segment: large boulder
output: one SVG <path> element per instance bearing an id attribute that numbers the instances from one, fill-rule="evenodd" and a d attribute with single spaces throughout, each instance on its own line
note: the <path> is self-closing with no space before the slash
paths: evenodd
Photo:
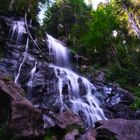
<path id="1" fill-rule="evenodd" d="M 76 115 L 70 111 L 66 111 L 66 112 L 61 113 L 55 118 L 57 118 L 57 122 L 56 122 L 59 127 L 65 129 L 69 127 L 70 126 L 79 126 L 83 127 L 83 123 L 80 117 Z"/>
<path id="2" fill-rule="evenodd" d="M 77 135 L 78 137 L 79 133 L 77 129 L 73 129 L 72 131 L 67 133 L 64 137 L 63 140 L 75 140 L 76 138 Z"/>
<path id="3" fill-rule="evenodd" d="M 111 139 L 118 140 L 139 140 L 140 138 L 140 120 L 133 120 L 117 119 L 113 119 L 111 120 L 101 121 L 96 123 L 96 126 L 100 126 L 96 129 L 97 131 L 97 140 L 113 140 Z"/>
<path id="4" fill-rule="evenodd" d="M 96 140 L 96 130 L 93 128 L 88 129 L 84 134 L 82 134 L 78 140 Z"/>
<path id="5" fill-rule="evenodd" d="M 2 74 L 0 72 L 0 109 L 2 113 L 1 112 L 0 120 L 1 124 L 3 122 L 8 122 L 8 128 L 9 132 L 13 134 L 18 138 L 33 138 L 37 137 L 42 136 L 44 132 L 43 128 L 43 124 L 41 112 L 35 108 L 31 102 L 23 96 L 24 92 L 22 89 L 13 82 L 11 81 Z"/>

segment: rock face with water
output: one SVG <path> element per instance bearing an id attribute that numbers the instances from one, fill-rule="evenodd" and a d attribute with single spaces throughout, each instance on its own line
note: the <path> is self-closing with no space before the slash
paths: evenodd
<path id="1" fill-rule="evenodd" d="M 69 108 L 76 114 L 82 117 L 85 122 L 86 127 L 93 125 L 95 121 L 99 120 L 106 119 L 102 109 L 101 109 L 99 101 L 96 97 L 97 93 L 96 89 L 93 84 L 86 79 L 87 78 L 82 77 L 71 70 L 69 54 L 69 50 L 59 41 L 47 34 L 42 46 L 36 46 L 38 40 L 29 39 L 27 30 L 25 28 L 31 28 L 30 25 L 27 26 L 23 19 L 18 20 L 14 19 L 11 20 L 7 19 L 6 24 L 9 29 L 9 37 L 6 44 L 4 49 L 9 50 L 5 52 L 5 58 L 1 60 L 0 65 L 1 70 L 14 79 L 15 83 L 20 85 L 26 90 L 27 96 L 38 108 L 43 110 L 47 109 L 56 113 L 60 113 L 67 110 Z M 12 68 L 8 68 L 9 65 Z M 48 61 L 47 63 L 46 58 Z"/>
<path id="2" fill-rule="evenodd" d="M 44 39 L 37 39 L 34 34 L 34 38 L 29 38 L 27 28 L 29 28 L 29 31 L 34 29 L 29 21 L 27 26 L 24 19 L 4 18 L 3 21 L 5 22 L 4 26 L 6 27 L 5 36 L 7 32 L 6 42 L 4 46 L 4 56 L 0 62 L 0 71 L 5 74 L 12 78 L 15 83 L 19 85 L 25 90 L 26 96 L 34 105 L 37 108 L 41 111 L 44 121 L 44 127 L 54 127 L 57 123 L 54 121 L 59 114 L 62 114 L 68 110 L 70 110 L 73 112 L 83 120 L 84 124 L 83 126 L 86 128 L 93 126 L 96 121 L 101 120 L 105 120 L 109 118 L 117 118 L 136 119 L 137 115 L 128 107 L 134 100 L 132 94 L 127 91 L 122 89 L 117 85 L 109 84 L 95 81 L 89 78 L 90 81 L 84 77 L 81 76 L 74 71 L 71 65 L 70 58 L 70 53 L 63 43 L 55 39 L 51 36 L 47 34 Z M 80 138 L 90 137 L 90 131 L 85 134 Z M 71 131 L 72 134 L 77 135 L 76 131 Z M 53 114 L 53 117 L 49 116 L 49 114 Z M 71 118 L 70 113 L 67 118 Z M 67 122 L 64 118 L 65 126 Z"/>

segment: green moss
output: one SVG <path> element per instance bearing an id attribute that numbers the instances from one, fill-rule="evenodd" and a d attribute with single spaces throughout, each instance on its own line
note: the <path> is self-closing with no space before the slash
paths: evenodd
<path id="1" fill-rule="evenodd" d="M 71 125 L 67 128 L 67 132 L 74 130 L 72 129 L 76 129 L 80 132 L 78 133 L 83 133 L 85 131 L 83 127 L 75 124 L 76 125 Z"/>
<path id="2" fill-rule="evenodd" d="M 47 129 L 44 137 L 44 140 L 53 140 L 55 136 L 55 135 L 51 130 Z"/>
<path id="3" fill-rule="evenodd" d="M 2 80 L 7 81 L 11 81 L 12 79 L 12 77 L 8 76 L 10 77 L 6 77 Z"/>

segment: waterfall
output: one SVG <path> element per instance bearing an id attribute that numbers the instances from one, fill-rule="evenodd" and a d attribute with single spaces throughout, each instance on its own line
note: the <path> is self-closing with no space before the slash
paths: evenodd
<path id="1" fill-rule="evenodd" d="M 106 119 L 106 118 L 103 111 L 100 106 L 100 103 L 96 97 L 98 93 L 96 90 L 95 86 L 86 79 L 86 78 L 79 75 L 73 71 L 72 71 L 70 67 L 69 50 L 65 47 L 63 43 L 58 40 L 47 34 L 46 35 L 46 40 L 49 52 L 49 57 L 52 58 L 53 64 L 48 65 L 54 70 L 55 77 L 58 78 L 56 79 L 54 85 L 55 83 L 57 89 L 56 93 L 59 95 L 57 99 L 60 108 L 60 112 L 62 112 L 66 109 L 70 109 L 76 114 L 80 116 L 85 122 L 85 123 L 88 127 L 94 125 L 95 121 L 99 120 Z M 12 42 L 13 44 L 15 39 L 16 46 L 22 46 L 22 41 L 21 41 L 23 34 L 27 34 L 24 21 L 20 20 L 21 21 L 14 21 L 12 22 L 11 31 L 10 37 Z M 21 62 L 19 66 L 17 74 L 15 78 L 15 83 L 19 84 L 19 79 L 24 64 L 27 64 L 24 62 L 31 59 L 29 58 L 33 58 L 28 54 L 29 42 L 29 38 L 27 37 L 25 48 Z M 34 79 L 35 74 L 37 67 L 37 63 L 34 57 L 31 62 L 32 63 L 33 61 L 34 65 L 31 69 L 29 73 L 30 74 L 29 81 L 26 83 L 27 87 L 27 94 L 28 98 L 32 98 L 32 91 Z M 29 65 L 25 65 L 26 67 Z"/>
<path id="2" fill-rule="evenodd" d="M 57 85 L 57 86 L 59 93 L 59 100 L 61 104 L 61 112 L 66 106 L 68 109 L 68 105 L 65 103 L 64 99 L 64 95 L 68 94 L 69 101 L 70 101 L 72 105 L 71 105 L 70 109 L 76 114 L 80 116 L 84 119 L 88 126 L 93 126 L 96 121 L 99 120 L 106 119 L 106 118 L 103 111 L 100 107 L 100 105 L 98 99 L 97 100 L 96 96 L 98 93 L 96 90 L 95 86 L 91 83 L 85 78 L 77 74 L 68 67 L 70 66 L 65 64 L 70 64 L 68 57 L 68 51 L 66 47 L 59 41 L 53 38 L 52 36 L 48 35 L 47 34 L 47 39 L 50 55 L 52 55 L 53 54 L 55 58 L 54 60 L 54 64 L 50 64 L 50 67 L 54 69 L 55 74 L 58 80 Z M 65 91 L 64 89 L 65 87 Z"/>
<path id="3" fill-rule="evenodd" d="M 27 57 L 27 53 L 29 45 L 29 38 L 27 38 L 27 40 L 24 54 L 22 62 L 19 67 L 17 76 L 16 76 L 15 81 L 16 85 L 18 83 L 18 79 L 20 75 L 21 69 Z"/>
<path id="4" fill-rule="evenodd" d="M 25 23 L 23 19 L 18 20 L 20 21 L 14 20 L 12 20 L 10 24 L 11 28 L 10 26 L 11 30 L 10 28 L 10 35 L 11 45 L 15 45 L 19 47 L 22 45 L 22 41 L 21 40 L 23 36 L 23 34 L 24 34 L 28 33 L 26 32 Z M 22 61 L 20 65 L 19 64 L 18 72 L 15 78 L 15 82 L 17 85 L 18 81 L 22 67 L 26 59 L 28 54 L 27 53 L 29 45 L 29 38 L 27 37 L 25 49 L 25 52 L 24 52 Z"/>
<path id="5" fill-rule="evenodd" d="M 16 43 L 20 43 L 21 39 L 23 34 L 26 33 L 25 25 L 24 20 L 19 20 L 21 21 L 12 21 L 11 28 L 11 36 L 10 37 L 12 41 L 15 35 L 16 37 Z"/>
<path id="6" fill-rule="evenodd" d="M 36 73 L 37 62 L 35 62 L 35 64 L 30 73 L 30 78 L 28 84 L 28 94 L 27 92 L 28 98 L 31 98 L 32 97 L 31 92 L 32 92 L 32 88 L 34 77 L 35 71 Z"/>
<path id="7" fill-rule="evenodd" d="M 47 34 L 48 42 L 49 54 L 53 56 L 54 60 L 54 63 L 59 66 L 67 66 L 68 68 L 69 63 L 68 52 L 67 48 L 59 41 L 55 39 L 51 36 Z"/>

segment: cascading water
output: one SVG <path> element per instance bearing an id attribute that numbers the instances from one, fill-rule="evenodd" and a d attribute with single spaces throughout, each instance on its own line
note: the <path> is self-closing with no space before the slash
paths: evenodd
<path id="1" fill-rule="evenodd" d="M 16 75 L 15 81 L 16 85 L 18 83 L 18 79 L 20 75 L 20 73 L 22 66 L 24 63 L 27 57 L 27 53 L 29 45 L 29 38 L 27 38 L 26 46 L 25 49 L 24 56 L 22 62 L 19 67 L 17 77 Z"/>
<path id="2" fill-rule="evenodd" d="M 69 54 L 69 52 L 67 48 L 59 41 L 55 39 L 51 36 L 47 34 L 47 38 L 50 58 L 51 56 L 54 60 L 54 64 L 49 66 L 50 67 L 54 69 L 55 76 L 57 79 L 56 83 L 57 89 L 57 93 L 59 93 L 59 98 L 57 98 L 59 104 L 61 109 L 60 111 L 62 112 L 66 109 L 70 108 L 74 113 L 80 116 L 83 118 L 88 126 L 94 125 L 94 122 L 98 120 L 106 119 L 105 115 L 100 107 L 99 102 L 96 97 L 97 92 L 96 89 L 93 84 L 89 82 L 86 78 L 80 76 L 74 72 L 70 69 Z M 11 34 L 11 43 L 15 42 L 16 47 L 17 46 L 22 46 L 22 37 L 25 32 L 26 34 L 25 23 L 22 21 L 14 21 L 13 24 Z M 27 68 L 27 61 L 25 60 L 29 60 L 31 56 L 28 53 L 29 43 L 29 39 L 30 38 L 26 37 L 27 39 L 23 57 L 18 69 L 18 72 L 15 78 L 15 83 L 20 83 L 19 81 L 21 73 L 22 68 L 24 68 L 23 66 L 24 64 Z M 35 60 L 35 58 L 33 58 L 32 62 L 34 62 L 34 67 L 33 65 L 31 71 L 29 71 L 30 76 L 28 77 L 29 81 L 26 83 L 27 89 L 28 98 L 32 98 L 32 91 L 35 73 L 36 72 L 37 64 Z M 24 75 L 22 74 L 21 78 Z M 39 76 L 38 74 L 35 76 Z M 36 80 L 36 84 L 38 84 L 37 82 Z"/>
<path id="3" fill-rule="evenodd" d="M 16 38 L 16 43 L 20 43 L 23 33 L 26 33 L 25 25 L 24 20 L 19 20 L 21 21 L 13 21 L 11 25 L 11 31 L 12 29 L 11 34 L 11 38 L 10 36 L 11 40 L 13 40 L 14 36 L 17 35 Z"/>
<path id="4" fill-rule="evenodd" d="M 54 65 L 51 64 L 50 67 L 53 68 L 54 68 L 55 74 L 58 80 L 57 85 L 59 93 L 59 98 L 61 105 L 61 110 L 62 112 L 64 108 L 68 108 L 68 105 L 65 103 L 64 98 L 65 92 L 69 93 L 68 94 L 69 101 L 71 102 L 71 106 L 70 107 L 72 111 L 76 114 L 80 116 L 84 119 L 88 126 L 94 125 L 94 122 L 98 120 L 106 119 L 102 109 L 100 108 L 99 103 L 99 102 L 96 97 L 97 92 L 95 86 L 91 83 L 85 78 L 80 76 L 68 68 L 69 67 L 68 56 L 68 50 L 63 46 L 61 42 L 55 39 L 49 35 L 47 35 L 48 46 L 51 54 L 49 55 L 54 54 L 55 60 L 59 59 L 57 60 L 59 61 L 54 61 Z M 66 92 L 64 89 L 65 87 L 67 90 Z"/>
<path id="5" fill-rule="evenodd" d="M 68 66 L 69 62 L 68 56 L 68 52 L 67 48 L 63 45 L 61 44 L 63 43 L 59 43 L 61 42 L 55 39 L 51 36 L 47 34 L 48 41 L 49 53 L 49 54 L 53 56 L 54 60 L 56 65 L 61 66 Z"/>
<path id="6" fill-rule="evenodd" d="M 29 53 L 28 55 L 29 42 L 29 38 L 27 37 L 25 49 L 23 56 L 23 58 L 21 64 L 19 65 L 18 72 L 15 78 L 15 83 L 18 84 L 18 80 L 20 76 L 22 67 L 24 64 L 27 58 L 27 57 L 31 59 L 35 62 L 35 64 L 30 73 L 30 77 L 28 82 L 27 85 L 28 89 L 27 90 L 27 95 L 30 99 L 31 97 L 32 88 L 34 76 L 36 70 L 37 62 L 36 63 L 35 59 L 31 58 L 30 55 Z M 10 34 L 11 41 L 15 39 L 16 39 L 16 45 L 22 45 L 21 42 L 22 37 L 24 33 L 26 33 L 25 23 L 24 20 L 19 20 L 21 21 L 13 21 L 12 23 L 11 32 L 11 36 Z M 32 23 L 31 22 L 33 21 L 30 21 L 29 26 L 32 27 Z"/>
<path id="7" fill-rule="evenodd" d="M 11 26 L 10 37 L 11 43 L 15 43 L 13 45 L 19 46 L 19 48 L 22 44 L 21 45 L 22 40 L 21 42 L 23 35 L 24 34 L 28 33 L 26 32 L 25 23 L 23 19 L 18 20 L 20 21 L 14 20 L 12 20 L 10 26 Z M 29 45 L 29 38 L 27 38 L 26 42 L 25 51 L 23 57 L 23 59 L 20 65 L 19 66 L 18 72 L 15 78 L 15 83 L 18 83 L 18 78 L 19 78 L 22 66 L 24 63 L 28 54 L 27 53 Z"/>
<path id="8" fill-rule="evenodd" d="M 35 62 L 35 64 L 33 68 L 30 73 L 30 78 L 28 84 L 28 90 L 27 93 L 28 91 L 27 95 L 29 99 L 30 98 L 32 97 L 31 92 L 32 94 L 32 88 L 34 77 L 35 71 L 36 73 L 37 62 Z"/>

